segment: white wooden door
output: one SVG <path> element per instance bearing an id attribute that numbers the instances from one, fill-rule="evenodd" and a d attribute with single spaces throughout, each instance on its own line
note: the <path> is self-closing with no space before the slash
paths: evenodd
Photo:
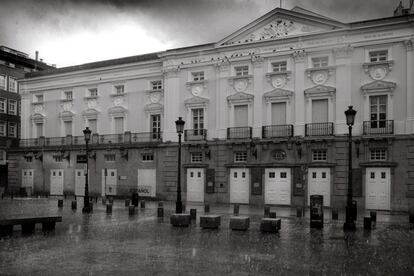
<path id="1" fill-rule="evenodd" d="M 156 195 L 156 169 L 138 169 L 137 186 L 139 196 L 151 197 L 155 197 Z"/>
<path id="2" fill-rule="evenodd" d="M 237 105 L 235 106 L 234 107 L 234 126 L 237 127 L 247 127 L 248 125 L 248 105 Z"/>
<path id="3" fill-rule="evenodd" d="M 78 196 L 84 196 L 85 194 L 85 170 L 83 169 L 76 169 L 75 172 L 75 195 Z"/>
<path id="4" fill-rule="evenodd" d="M 386 210 L 390 210 L 390 197 L 391 185 L 390 176 L 391 178 L 390 168 L 366 168 L 366 192 L 365 190 L 366 197 L 366 209 Z"/>
<path id="5" fill-rule="evenodd" d="M 290 168 L 265 168 L 265 204 L 290 205 L 291 203 L 291 172 Z"/>
<path id="6" fill-rule="evenodd" d="M 276 103 L 272 103 L 271 106 L 271 113 L 272 119 L 271 121 L 272 125 L 282 125 L 286 124 L 286 102 L 280 102 Z"/>
<path id="7" fill-rule="evenodd" d="M 330 205 L 330 199 L 331 195 L 330 182 L 331 184 L 330 177 L 330 168 L 309 168 L 308 171 L 308 206 L 310 202 L 310 195 L 323 195 L 323 205 L 329 207 Z"/>
<path id="8" fill-rule="evenodd" d="M 249 204 L 249 188 L 250 178 L 249 169 L 245 168 L 233 168 L 235 169 L 230 169 L 230 203 L 236 203 Z"/>
<path id="9" fill-rule="evenodd" d="M 101 192 L 102 190 L 102 196 L 109 195 L 116 195 L 117 193 L 117 170 L 115 169 L 107 169 L 107 174 L 105 177 L 105 169 L 102 169 L 102 187 Z"/>
<path id="10" fill-rule="evenodd" d="M 205 180 L 204 169 L 202 168 L 188 168 L 187 171 L 187 202 L 204 202 L 204 194 Z"/>
<path id="11" fill-rule="evenodd" d="M 328 122 L 328 100 L 326 99 L 319 99 L 317 100 L 312 100 L 312 123 L 315 123 Z"/>
<path id="12" fill-rule="evenodd" d="M 51 172 L 50 176 L 50 194 L 53 195 L 63 195 L 64 179 L 64 170 L 62 169 L 53 169 L 49 171 Z"/>
<path id="13" fill-rule="evenodd" d="M 26 192 L 31 195 L 33 193 L 34 177 L 34 169 L 25 169 L 23 170 L 22 171 L 22 187 L 26 188 Z"/>

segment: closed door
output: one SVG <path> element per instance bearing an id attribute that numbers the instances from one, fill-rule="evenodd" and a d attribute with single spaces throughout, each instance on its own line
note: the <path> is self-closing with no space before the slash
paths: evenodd
<path id="1" fill-rule="evenodd" d="M 22 170 L 22 187 L 26 188 L 26 191 L 31 194 L 33 192 L 34 176 L 34 170 L 32 169 L 26 169 Z"/>
<path id="2" fill-rule="evenodd" d="M 188 168 L 187 171 L 187 202 L 204 202 L 204 194 L 205 180 L 204 169 L 200 168 Z"/>
<path id="3" fill-rule="evenodd" d="M 286 123 L 286 102 L 282 102 L 278 103 L 272 103 L 272 125 L 285 125 Z"/>
<path id="4" fill-rule="evenodd" d="M 102 196 L 109 195 L 116 195 L 117 193 L 117 170 L 115 169 L 107 169 L 105 173 L 105 169 L 103 169 L 102 172 L 102 187 L 101 192 L 102 190 Z"/>
<path id="5" fill-rule="evenodd" d="M 230 169 L 230 203 L 237 203 L 248 204 L 249 202 L 249 186 L 250 180 L 249 169 L 245 168 L 237 168 L 233 169 Z"/>
<path id="6" fill-rule="evenodd" d="M 390 210 L 390 192 L 391 188 L 390 173 L 390 168 L 366 168 L 366 175 L 366 209 Z"/>
<path id="7" fill-rule="evenodd" d="M 53 195 L 63 195 L 64 179 L 64 170 L 60 169 L 53 169 L 55 170 L 51 170 L 50 181 L 50 194 Z"/>
<path id="8" fill-rule="evenodd" d="M 328 100 L 326 99 L 322 99 L 320 100 L 312 100 L 312 123 L 317 123 L 328 122 Z"/>
<path id="9" fill-rule="evenodd" d="M 265 204 L 290 205 L 291 203 L 291 170 L 288 168 L 266 168 L 265 171 Z"/>
<path id="10" fill-rule="evenodd" d="M 84 196 L 85 194 L 85 170 L 81 169 L 76 169 L 75 172 L 75 195 L 78 196 Z"/>
<path id="11" fill-rule="evenodd" d="M 138 169 L 137 185 L 138 191 L 139 196 L 151 197 L 155 197 L 156 195 L 156 169 Z"/>
<path id="12" fill-rule="evenodd" d="M 323 195 L 323 205 L 329 207 L 330 205 L 330 194 L 331 196 L 330 187 L 330 168 L 309 168 L 308 171 L 308 206 L 310 202 L 310 195 Z"/>
<path id="13" fill-rule="evenodd" d="M 234 106 L 234 126 L 237 127 L 247 127 L 248 125 L 248 106 L 246 105 L 236 105 L 238 106 Z"/>

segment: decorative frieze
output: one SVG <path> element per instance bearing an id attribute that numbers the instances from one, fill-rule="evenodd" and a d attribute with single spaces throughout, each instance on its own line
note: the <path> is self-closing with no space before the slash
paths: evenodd
<path id="1" fill-rule="evenodd" d="M 178 74 L 180 70 L 180 67 L 178 66 L 170 65 L 172 66 L 165 67 L 162 69 L 162 73 L 163 73 L 165 78 L 171 78 L 178 77 Z"/>
<path id="2" fill-rule="evenodd" d="M 322 85 L 318 85 L 313 87 L 312 87 L 305 90 L 304 93 L 308 100 L 313 97 L 327 97 L 332 99 L 334 97 L 336 90 L 336 88 L 334 87 Z"/>
<path id="3" fill-rule="evenodd" d="M 205 107 L 208 105 L 209 101 L 209 99 L 197 96 L 195 96 L 185 100 L 184 103 L 187 108 L 204 107 Z"/>
<path id="4" fill-rule="evenodd" d="M 355 48 L 350 45 L 346 45 L 346 46 L 335 48 L 333 49 L 333 53 L 336 58 L 348 58 L 352 56 L 354 49 Z"/>
<path id="5" fill-rule="evenodd" d="M 387 60 L 389 61 L 373 62 L 368 62 L 363 64 L 363 66 L 365 73 L 368 73 L 370 77 L 374 80 L 380 80 L 384 79 L 387 75 L 390 70 L 391 72 L 393 67 L 394 61 L 392 60 Z"/>
<path id="6" fill-rule="evenodd" d="M 377 80 L 370 83 L 361 86 L 361 90 L 364 94 L 372 92 L 392 92 L 395 88 L 397 83 L 379 80 Z"/>
<path id="7" fill-rule="evenodd" d="M 295 50 L 292 54 L 292 56 L 295 62 L 304 62 L 307 56 L 307 54 L 305 50 Z"/>

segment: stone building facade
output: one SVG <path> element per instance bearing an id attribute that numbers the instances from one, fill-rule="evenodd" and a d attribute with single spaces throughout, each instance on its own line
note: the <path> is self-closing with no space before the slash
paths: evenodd
<path id="1" fill-rule="evenodd" d="M 25 188 L 28 193 L 83 194 L 85 149 L 82 131 L 86 126 L 93 130 L 89 160 L 90 191 L 98 195 L 124 196 L 136 189 L 144 196 L 175 200 L 177 184 L 177 137 L 175 122 L 179 116 L 186 120 L 183 146 L 182 183 L 184 200 L 195 202 L 216 202 L 250 204 L 299 205 L 308 204 L 310 194 L 323 194 L 326 207 L 341 207 L 345 205 L 348 179 L 347 132 L 344 112 L 351 104 L 357 112 L 353 133 L 353 170 L 354 196 L 360 206 L 370 209 L 393 210 L 407 210 L 414 193 L 414 62 L 413 45 L 414 39 L 413 14 L 349 23 L 342 23 L 300 8 L 289 10 L 277 8 L 216 43 L 176 49 L 150 54 L 92 63 L 49 71 L 30 73 L 20 82 L 22 102 L 22 139 L 9 158 L 16 170 L 8 176 L 16 181 L 15 189 Z"/>

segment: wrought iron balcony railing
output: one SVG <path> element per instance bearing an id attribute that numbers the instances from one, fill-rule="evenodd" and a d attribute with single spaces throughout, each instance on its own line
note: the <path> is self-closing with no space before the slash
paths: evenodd
<path id="1" fill-rule="evenodd" d="M 101 144 L 119 144 L 124 142 L 124 134 L 111 134 L 109 135 L 99 135 L 98 143 Z"/>
<path id="2" fill-rule="evenodd" d="M 66 145 L 66 137 L 46 137 L 45 140 L 45 146 L 61 146 Z"/>
<path id="3" fill-rule="evenodd" d="M 268 126 L 263 126 L 262 129 L 262 138 L 268 138 L 287 137 L 293 137 L 293 125 L 272 125 Z"/>
<path id="4" fill-rule="evenodd" d="M 227 139 L 251 139 L 252 137 L 252 127 L 230 127 L 232 128 L 227 128 Z"/>
<path id="5" fill-rule="evenodd" d="M 392 120 L 374 120 L 372 121 L 364 121 L 363 124 L 363 135 L 378 135 L 393 134 L 394 132 L 394 121 Z"/>
<path id="6" fill-rule="evenodd" d="M 161 142 L 162 140 L 162 132 L 149 132 L 145 133 L 131 133 L 131 143 L 135 143 L 154 142 Z"/>
<path id="7" fill-rule="evenodd" d="M 331 122 L 326 122 L 322 123 L 310 123 L 305 125 L 305 136 L 329 136 L 334 135 L 334 124 Z"/>
<path id="8" fill-rule="evenodd" d="M 35 147 L 40 146 L 40 143 L 38 138 L 33 138 L 29 139 L 20 139 L 19 142 L 19 147 Z"/>
<path id="9" fill-rule="evenodd" d="M 205 129 L 189 129 L 184 131 L 184 140 L 187 141 L 199 141 L 206 140 L 207 138 L 207 130 Z"/>

